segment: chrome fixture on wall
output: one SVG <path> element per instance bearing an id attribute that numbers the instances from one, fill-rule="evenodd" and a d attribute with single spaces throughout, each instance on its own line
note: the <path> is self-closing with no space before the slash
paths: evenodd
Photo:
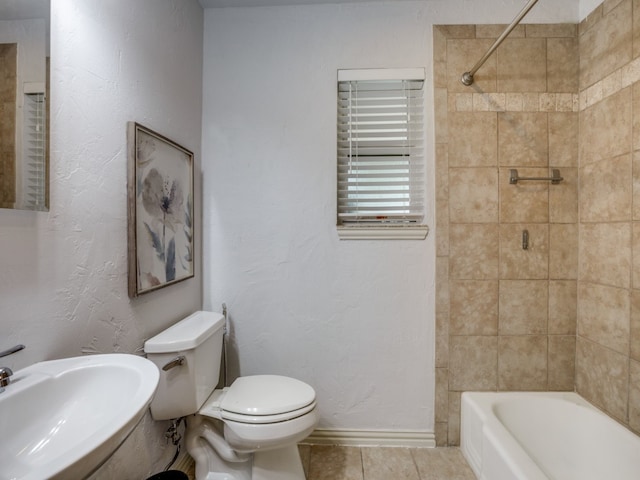
<path id="1" fill-rule="evenodd" d="M 529 11 L 537 2 L 539 0 L 529 0 L 529 1 L 517 16 L 488 50 L 482 58 L 476 63 L 472 69 L 462 74 L 461 81 L 464 85 L 469 86 L 474 83 L 474 75 L 477 71 L 485 62 L 511 32 L 520 22 Z"/>
<path id="2" fill-rule="evenodd" d="M 517 169 L 510 169 L 510 175 L 509 184 L 516 184 L 520 181 L 549 181 L 554 185 L 558 184 L 565 179 L 560 175 L 559 169 L 552 169 L 552 177 L 519 177 Z"/>

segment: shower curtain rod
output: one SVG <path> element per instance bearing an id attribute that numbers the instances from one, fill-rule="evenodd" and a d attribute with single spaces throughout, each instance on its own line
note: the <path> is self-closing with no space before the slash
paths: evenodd
<path id="1" fill-rule="evenodd" d="M 485 54 L 474 66 L 471 70 L 462 74 L 461 81 L 464 85 L 469 86 L 474 83 L 474 75 L 477 71 L 497 48 L 509 34 L 520 22 L 529 11 L 537 2 L 539 0 L 529 0 L 529 1 L 522 10 L 512 22 L 498 38 Z"/>

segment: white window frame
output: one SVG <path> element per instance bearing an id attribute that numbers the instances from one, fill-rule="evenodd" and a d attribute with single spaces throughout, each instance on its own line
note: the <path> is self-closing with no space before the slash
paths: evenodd
<path id="1" fill-rule="evenodd" d="M 423 68 L 404 69 L 372 69 L 338 70 L 337 97 L 338 114 L 337 137 L 337 229 L 340 239 L 425 239 L 429 227 L 423 223 L 426 205 L 424 102 L 423 95 L 425 74 Z M 393 120 L 386 112 L 387 107 L 392 112 Z M 362 113 L 371 111 L 376 114 Z"/>

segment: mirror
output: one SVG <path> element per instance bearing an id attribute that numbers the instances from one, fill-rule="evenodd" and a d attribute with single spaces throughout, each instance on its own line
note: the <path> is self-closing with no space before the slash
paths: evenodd
<path id="1" fill-rule="evenodd" d="M 49 208 L 49 70 L 50 0 L 0 0 L 0 208 L 45 211 Z"/>

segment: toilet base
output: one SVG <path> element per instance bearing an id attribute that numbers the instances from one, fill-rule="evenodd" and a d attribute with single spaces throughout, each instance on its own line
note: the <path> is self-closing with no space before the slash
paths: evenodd
<path id="1" fill-rule="evenodd" d="M 278 449 L 262 452 L 259 451 L 253 454 L 253 464 L 251 480 L 305 480 L 305 476 L 298 448 L 296 444 L 291 445 Z"/>
<path id="2" fill-rule="evenodd" d="M 256 452 L 249 454 L 239 454 L 230 449 L 220 432 L 221 428 L 220 422 L 196 415 L 190 417 L 187 424 L 186 439 L 186 447 L 188 452 L 195 461 L 196 465 L 196 480 L 306 480 L 297 444 L 293 443 L 279 448 Z"/>

